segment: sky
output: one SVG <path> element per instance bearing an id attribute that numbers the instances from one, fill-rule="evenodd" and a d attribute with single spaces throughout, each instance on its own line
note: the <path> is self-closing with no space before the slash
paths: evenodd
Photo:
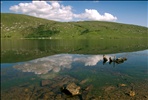
<path id="1" fill-rule="evenodd" d="M 1 12 L 4 13 L 9 13 L 24 14 L 33 16 L 47 19 L 52 20 L 64 22 L 75 21 L 95 20 L 96 21 L 107 21 L 121 23 L 138 25 L 148 27 L 148 1 L 1 1 Z"/>

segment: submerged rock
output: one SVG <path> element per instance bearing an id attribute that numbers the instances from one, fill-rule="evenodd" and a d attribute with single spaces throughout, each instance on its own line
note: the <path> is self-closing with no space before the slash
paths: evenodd
<path id="1" fill-rule="evenodd" d="M 128 85 L 121 83 L 123 84 L 120 84 L 117 86 L 124 87 Z"/>
<path id="2" fill-rule="evenodd" d="M 129 96 L 133 97 L 134 95 L 135 97 L 135 91 L 130 91 Z"/>
<path id="3" fill-rule="evenodd" d="M 81 87 L 80 89 L 80 86 L 78 86 L 73 82 L 71 83 L 70 83 L 64 87 L 64 85 L 61 89 L 61 91 L 68 95 L 72 95 L 73 96 L 81 94 L 80 91 Z"/>
<path id="4" fill-rule="evenodd" d="M 47 80 L 42 80 L 41 82 L 41 86 L 45 86 L 50 84 L 51 83 L 50 80 L 45 79 Z"/>
<path id="5" fill-rule="evenodd" d="M 83 85 L 84 84 L 89 81 L 87 80 L 89 79 L 86 79 L 82 80 L 79 84 Z"/>
<path id="6" fill-rule="evenodd" d="M 107 92 L 109 92 L 116 89 L 115 88 L 114 86 L 106 86 L 108 87 L 104 87 L 104 91 Z"/>

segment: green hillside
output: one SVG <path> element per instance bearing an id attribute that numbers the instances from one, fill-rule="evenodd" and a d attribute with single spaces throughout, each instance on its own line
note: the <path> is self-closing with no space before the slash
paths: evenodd
<path id="1" fill-rule="evenodd" d="M 25 15 L 17 14 L 11 14 L 1 13 L 1 38 L 32 38 L 30 39 L 37 38 L 51 38 L 55 39 L 64 38 L 62 39 L 69 38 L 98 38 L 102 39 L 105 38 L 113 39 L 124 38 L 146 38 L 148 37 L 147 30 L 148 32 L 148 28 L 139 26 L 133 25 L 124 24 L 111 22 L 95 21 L 91 21 L 71 22 L 60 22 L 52 21 L 44 19 L 34 17 Z"/>

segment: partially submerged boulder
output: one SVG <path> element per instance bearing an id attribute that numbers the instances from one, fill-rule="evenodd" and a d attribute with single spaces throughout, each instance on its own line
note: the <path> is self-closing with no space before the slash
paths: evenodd
<path id="1" fill-rule="evenodd" d="M 81 87 L 80 89 L 80 86 L 78 86 L 73 82 L 68 84 L 67 85 L 62 87 L 61 90 L 62 92 L 68 95 L 72 95 L 73 96 L 81 94 L 80 91 Z"/>
<path id="2" fill-rule="evenodd" d="M 128 59 L 124 57 L 122 58 L 117 58 L 115 62 L 118 64 L 122 63 Z"/>
<path id="3" fill-rule="evenodd" d="M 109 63 L 112 64 L 110 63 L 114 62 L 118 64 L 122 63 L 127 60 L 127 58 L 123 57 L 115 59 L 115 56 L 113 60 L 110 56 L 109 58 Z"/>
<path id="4" fill-rule="evenodd" d="M 103 56 L 103 61 L 105 62 L 109 60 L 107 58 L 104 54 Z"/>

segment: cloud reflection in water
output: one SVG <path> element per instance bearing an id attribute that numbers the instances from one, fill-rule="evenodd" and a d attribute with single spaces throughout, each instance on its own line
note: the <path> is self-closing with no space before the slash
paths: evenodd
<path id="1" fill-rule="evenodd" d="M 51 71 L 52 72 L 58 72 L 65 69 L 65 68 L 70 69 L 72 67 L 72 63 L 75 63 L 80 62 L 84 63 L 85 66 L 95 66 L 99 61 L 103 60 L 103 59 L 102 55 L 82 55 L 62 54 L 58 54 L 60 55 L 55 55 L 47 57 L 45 57 L 29 61 L 27 62 L 22 63 L 24 64 L 20 64 L 13 66 L 13 67 L 19 70 L 22 70 L 24 72 L 34 72 L 36 74 L 45 74 Z"/>

